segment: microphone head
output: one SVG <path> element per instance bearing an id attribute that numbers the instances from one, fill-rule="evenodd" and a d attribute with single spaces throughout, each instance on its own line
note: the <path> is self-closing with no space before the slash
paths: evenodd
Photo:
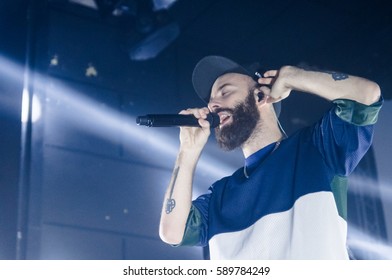
<path id="1" fill-rule="evenodd" d="M 216 113 L 212 113 L 212 112 L 207 115 L 207 120 L 210 124 L 210 127 L 213 128 L 214 128 L 220 125 L 220 118 L 218 114 Z"/>

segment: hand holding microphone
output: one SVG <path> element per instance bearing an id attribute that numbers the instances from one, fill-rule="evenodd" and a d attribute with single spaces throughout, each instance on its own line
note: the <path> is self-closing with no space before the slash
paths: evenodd
<path id="1" fill-rule="evenodd" d="M 151 114 L 137 117 L 136 122 L 139 125 L 143 125 L 151 127 L 169 127 L 180 126 L 180 135 L 181 149 L 184 151 L 188 151 L 193 150 L 192 155 L 196 150 L 196 154 L 200 153 L 208 140 L 210 133 L 210 128 L 216 128 L 220 123 L 220 119 L 217 113 L 212 113 L 206 108 L 199 109 L 194 109 L 182 110 L 179 114 Z"/>

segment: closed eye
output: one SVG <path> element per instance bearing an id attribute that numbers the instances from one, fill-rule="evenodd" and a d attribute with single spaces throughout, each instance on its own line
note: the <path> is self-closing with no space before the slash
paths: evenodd
<path id="1" fill-rule="evenodd" d="M 221 91 L 221 96 L 223 96 L 221 97 L 226 96 L 233 93 L 235 90 L 233 89 L 225 89 Z"/>
<path id="2" fill-rule="evenodd" d="M 227 83 L 225 84 L 224 84 L 218 88 L 218 92 L 219 96 L 223 97 L 226 96 L 227 96 L 233 93 L 236 89 L 236 87 L 234 85 Z"/>

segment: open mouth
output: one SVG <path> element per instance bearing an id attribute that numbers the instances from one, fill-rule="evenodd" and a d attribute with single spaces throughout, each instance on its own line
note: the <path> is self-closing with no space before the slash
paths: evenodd
<path id="1" fill-rule="evenodd" d="M 220 118 L 220 123 L 219 127 L 221 128 L 231 122 L 232 116 L 232 115 L 226 112 L 222 112 L 218 114 Z"/>

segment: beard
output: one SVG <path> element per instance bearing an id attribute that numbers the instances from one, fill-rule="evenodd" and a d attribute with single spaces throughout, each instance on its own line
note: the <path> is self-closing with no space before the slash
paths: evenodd
<path id="1" fill-rule="evenodd" d="M 215 135 L 218 145 L 224 150 L 228 151 L 233 150 L 241 146 L 249 139 L 253 132 L 260 118 L 253 93 L 253 91 L 250 91 L 245 101 L 238 104 L 232 109 L 226 108 L 221 108 L 215 111 L 218 113 L 222 111 L 229 112 L 232 117 L 232 123 L 224 126 L 223 128 L 215 127 Z"/>

